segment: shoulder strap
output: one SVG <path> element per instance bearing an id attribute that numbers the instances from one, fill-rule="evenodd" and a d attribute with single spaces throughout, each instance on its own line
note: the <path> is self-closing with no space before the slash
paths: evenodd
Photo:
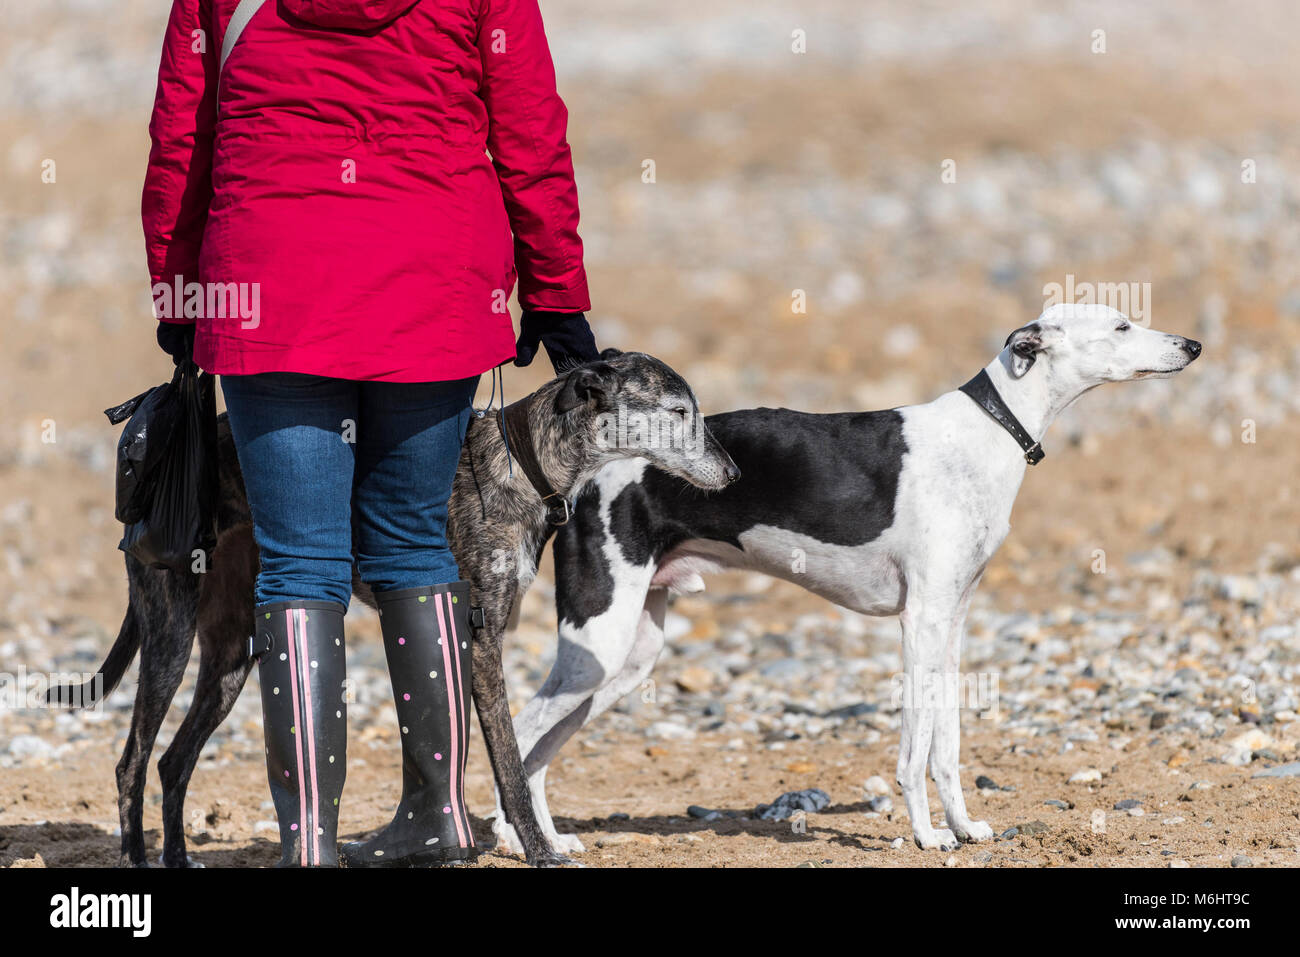
<path id="1" fill-rule="evenodd" d="M 238 40 L 252 18 L 264 4 L 266 0 L 240 0 L 226 28 L 219 57 L 217 88 L 219 104 L 220 80 L 224 65 Z"/>
<path id="2" fill-rule="evenodd" d="M 219 61 L 219 72 L 224 69 L 224 65 L 240 36 L 252 18 L 265 2 L 265 0 L 240 0 L 228 24 L 224 36 Z"/>

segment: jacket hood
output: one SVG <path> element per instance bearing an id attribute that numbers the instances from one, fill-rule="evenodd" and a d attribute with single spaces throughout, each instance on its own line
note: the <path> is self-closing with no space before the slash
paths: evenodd
<path id="1" fill-rule="evenodd" d="M 366 30 L 381 27 L 408 11 L 419 0 L 283 0 L 284 8 L 300 19 L 322 27 Z"/>

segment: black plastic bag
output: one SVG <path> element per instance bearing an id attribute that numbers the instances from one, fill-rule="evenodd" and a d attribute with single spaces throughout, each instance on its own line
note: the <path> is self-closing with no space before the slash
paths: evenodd
<path id="1" fill-rule="evenodd" d="M 105 412 L 114 425 L 131 416 L 119 440 L 115 516 L 127 526 L 119 547 L 146 565 L 186 572 L 194 571 L 197 549 L 207 554 L 216 543 L 215 514 L 217 487 L 215 384 L 213 377 L 202 373 L 191 360 L 178 365 L 172 381 L 149 390 Z"/>
<path id="2" fill-rule="evenodd" d="M 172 400 L 175 392 L 176 379 L 142 393 L 116 407 L 105 410 L 105 414 L 114 425 L 131 417 L 118 442 L 117 455 L 115 518 L 126 526 L 142 519 L 148 506 L 150 485 L 143 479 L 156 465 L 180 416 L 181 405 Z"/>

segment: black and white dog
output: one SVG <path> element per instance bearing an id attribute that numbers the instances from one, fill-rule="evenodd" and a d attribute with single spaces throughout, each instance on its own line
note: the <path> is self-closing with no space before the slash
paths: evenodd
<path id="1" fill-rule="evenodd" d="M 703 590 L 702 574 L 724 568 L 753 569 L 794 582 L 839 605 L 868 615 L 901 615 L 905 686 L 918 690 L 958 673 L 965 615 L 986 565 L 1009 531 L 1010 513 L 1027 466 L 1043 456 L 1035 441 L 1073 400 L 1102 383 L 1175 375 L 1200 354 L 1199 342 L 1137 326 L 1108 306 L 1049 307 L 1037 320 L 1011 333 L 1002 352 L 973 381 L 926 404 L 882 411 L 815 415 L 782 409 L 755 409 L 708 416 L 707 425 L 741 469 L 742 479 L 722 491 L 703 492 L 635 458 L 610 464 L 581 492 L 573 520 L 557 535 L 555 551 L 559 644 L 556 662 L 542 688 L 516 719 L 515 726 L 537 817 L 554 847 L 563 853 L 583 850 L 576 835 L 557 835 L 544 798 L 547 767 L 569 736 L 635 688 L 649 675 L 663 646 L 667 593 Z M 917 843 L 924 850 L 991 838 L 990 825 L 969 818 L 959 780 L 959 710 L 955 699 L 905 698 L 897 775 Z M 938 789 L 948 827 L 932 826 L 924 777 L 927 764 Z M 499 843 L 517 850 L 517 836 L 499 811 L 494 824 Z"/>

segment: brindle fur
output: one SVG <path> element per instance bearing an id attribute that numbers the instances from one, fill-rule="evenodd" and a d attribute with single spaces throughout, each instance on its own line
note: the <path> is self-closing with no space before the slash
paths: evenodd
<path id="1" fill-rule="evenodd" d="M 199 673 L 190 710 L 158 765 L 163 788 L 164 867 L 188 866 L 183 827 L 185 791 L 202 746 L 232 708 L 255 662 L 247 657 L 244 641 L 253 628 L 254 581 L 259 563 L 246 495 L 227 421 L 219 418 L 220 495 L 217 543 L 205 574 L 193 576 L 145 566 L 128 555 L 129 605 L 117 639 L 101 669 L 103 694 L 115 688 L 138 648 L 143 650 L 131 728 L 117 771 L 122 838 L 120 866 L 147 866 L 142 821 L 142 804 L 148 761 L 158 730 L 183 676 L 197 631 L 200 649 Z M 473 696 L 504 809 L 534 867 L 568 862 L 549 846 L 535 817 L 509 711 L 501 657 L 503 635 L 517 615 L 519 599 L 535 577 L 537 563 L 552 532 L 543 503 L 516 464 L 512 469 L 493 414 L 471 418 L 449 505 L 448 538 L 463 577 L 471 583 L 471 602 L 484 609 L 485 625 L 473 644 Z M 598 442 L 598 416 L 621 406 L 629 412 L 660 412 L 684 403 L 701 423 L 691 387 L 667 365 L 647 355 L 606 350 L 603 361 L 580 366 L 542 387 L 527 399 L 532 441 L 540 466 L 556 490 L 567 497 L 612 459 L 640 456 L 702 488 L 720 488 L 739 477 L 738 469 L 706 428 L 700 448 L 613 448 Z M 373 608 L 371 589 L 354 578 L 354 595 Z"/>

